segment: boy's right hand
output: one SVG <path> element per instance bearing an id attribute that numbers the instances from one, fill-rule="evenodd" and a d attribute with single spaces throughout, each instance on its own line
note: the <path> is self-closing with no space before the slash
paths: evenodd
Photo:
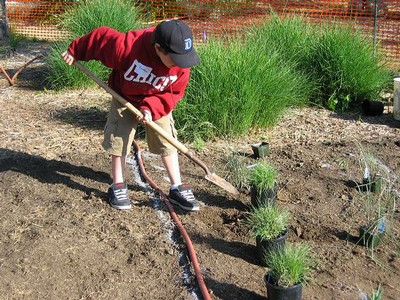
<path id="1" fill-rule="evenodd" d="M 146 124 L 152 122 L 152 117 L 151 112 L 147 110 L 141 109 L 142 115 L 143 115 L 142 117 L 138 117 L 137 119 L 144 124 Z"/>
<path id="2" fill-rule="evenodd" d="M 74 56 L 70 53 L 68 52 L 70 51 L 66 51 L 61 55 L 63 59 L 68 65 L 72 65 L 73 64 L 75 60 Z"/>

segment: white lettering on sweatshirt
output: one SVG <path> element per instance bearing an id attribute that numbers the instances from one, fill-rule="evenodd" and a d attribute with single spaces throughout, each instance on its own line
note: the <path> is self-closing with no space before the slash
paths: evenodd
<path id="1" fill-rule="evenodd" d="M 152 68 L 141 63 L 135 59 L 132 64 L 124 74 L 125 80 L 135 82 L 141 83 L 148 84 L 152 86 L 159 91 L 163 91 L 168 84 L 173 84 L 177 79 L 176 75 L 165 77 L 167 76 L 161 76 L 157 77 L 156 75 L 152 73 L 153 68 Z"/>

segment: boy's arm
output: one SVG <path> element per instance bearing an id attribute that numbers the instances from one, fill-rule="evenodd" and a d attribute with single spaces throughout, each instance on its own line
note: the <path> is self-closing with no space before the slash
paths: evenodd
<path id="1" fill-rule="evenodd" d="M 151 96 L 145 97 L 139 105 L 139 109 L 143 111 L 147 110 L 151 112 L 152 118 L 153 120 L 157 120 L 162 117 L 170 113 L 175 108 L 177 104 L 183 97 L 189 80 L 190 74 L 190 69 L 183 69 L 181 76 L 171 85 L 164 90 L 164 92 L 157 94 Z"/>
<path id="2" fill-rule="evenodd" d="M 84 61 L 95 60 L 101 61 L 106 67 L 113 68 L 117 67 L 118 65 L 119 46 L 124 44 L 124 39 L 125 35 L 111 28 L 104 26 L 102 26 L 81 37 L 76 39 L 69 45 L 68 50 L 69 55 L 73 56 L 75 59 Z M 69 65 L 68 58 L 63 56 L 64 59 Z"/>

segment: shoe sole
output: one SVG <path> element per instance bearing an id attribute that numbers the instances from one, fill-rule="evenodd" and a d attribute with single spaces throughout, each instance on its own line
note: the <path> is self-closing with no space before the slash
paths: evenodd
<path id="1" fill-rule="evenodd" d="M 189 207 L 185 206 L 180 203 L 176 201 L 171 198 L 168 198 L 170 202 L 177 205 L 183 209 L 187 211 L 197 211 L 201 208 L 199 207 Z"/>
<path id="2" fill-rule="evenodd" d="M 116 209 L 123 210 L 128 210 L 132 208 L 132 207 L 131 205 L 127 206 L 119 206 L 111 204 L 110 203 L 111 207 L 112 207 Z"/>

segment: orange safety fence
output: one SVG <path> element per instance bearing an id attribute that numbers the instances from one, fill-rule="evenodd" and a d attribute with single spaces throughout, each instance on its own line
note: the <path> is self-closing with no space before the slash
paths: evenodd
<path id="1" fill-rule="evenodd" d="M 392 67 L 400 68 L 400 0 L 322 0 L 318 1 L 294 0 L 205 0 L 151 0 L 139 2 L 144 11 L 145 26 L 151 26 L 164 19 L 173 18 L 181 18 L 186 20 L 193 30 L 197 42 L 204 41 L 205 37 L 240 34 L 246 26 L 263 19 L 270 14 L 271 9 L 280 15 L 291 14 L 302 14 L 314 22 L 327 21 L 332 21 L 352 24 L 356 27 L 361 28 L 366 35 L 371 38 L 371 43 L 378 44 L 384 49 Z M 10 1 L 6 0 L 6 10 L 11 31 L 28 36 L 46 40 L 59 40 L 66 37 L 68 33 L 59 28 L 57 17 L 77 1 L 25 0 L 18 0 Z"/>

